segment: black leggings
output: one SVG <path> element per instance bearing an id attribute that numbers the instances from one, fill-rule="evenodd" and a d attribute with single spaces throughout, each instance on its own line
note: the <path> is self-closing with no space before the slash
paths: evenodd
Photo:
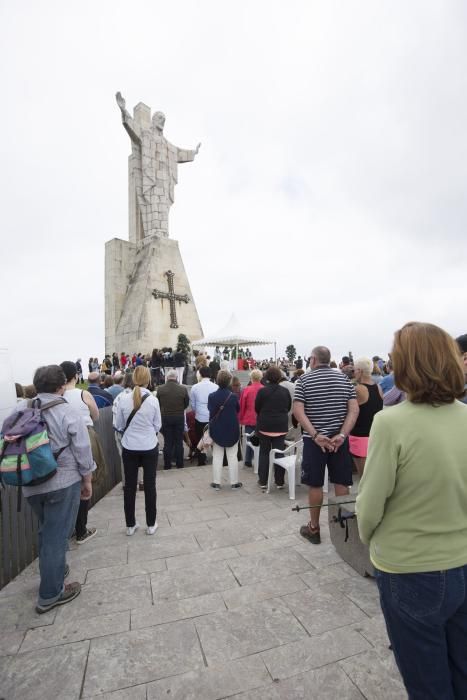
<path id="1" fill-rule="evenodd" d="M 132 527 L 136 524 L 135 515 L 135 505 L 138 475 L 139 466 L 143 468 L 146 518 L 146 523 L 148 527 L 152 527 L 156 521 L 156 470 L 158 458 L 158 449 L 157 445 L 154 449 L 146 451 L 135 451 L 122 448 L 122 459 L 124 467 L 125 478 L 124 495 L 124 506 L 126 525 L 128 527 Z"/>
<path id="2" fill-rule="evenodd" d="M 271 449 L 276 449 L 283 450 L 285 445 L 285 435 L 276 436 L 274 437 L 263 435 L 260 432 L 259 436 L 260 448 L 259 454 L 258 471 L 259 480 L 260 484 L 265 485 L 268 483 L 269 469 L 269 457 Z M 274 465 L 275 484 L 279 486 L 284 486 L 284 480 L 285 470 L 281 467 L 277 465 Z"/>

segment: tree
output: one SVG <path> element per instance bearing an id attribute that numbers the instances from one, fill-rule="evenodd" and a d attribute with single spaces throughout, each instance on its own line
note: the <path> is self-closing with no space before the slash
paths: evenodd
<path id="1" fill-rule="evenodd" d="M 285 352 L 287 357 L 291 363 L 293 362 L 297 354 L 296 348 L 293 344 L 289 344 L 286 348 Z"/>
<path id="2" fill-rule="evenodd" d="M 188 357 L 190 353 L 190 341 L 186 335 L 182 333 L 181 332 L 178 336 L 177 343 L 177 351 L 183 353 L 184 355 Z"/>

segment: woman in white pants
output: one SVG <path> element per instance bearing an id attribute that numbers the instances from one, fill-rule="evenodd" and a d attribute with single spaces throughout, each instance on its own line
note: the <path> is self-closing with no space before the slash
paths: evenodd
<path id="1" fill-rule="evenodd" d="M 228 371 L 220 370 L 217 377 L 218 390 L 210 394 L 208 398 L 208 407 L 210 416 L 209 425 L 210 435 L 213 441 L 213 480 L 211 487 L 219 490 L 222 479 L 222 468 L 224 448 L 227 456 L 231 488 L 239 488 L 243 485 L 238 481 L 238 465 L 237 452 L 240 433 L 238 416 L 240 407 L 238 398 L 229 388 L 232 377 Z"/>

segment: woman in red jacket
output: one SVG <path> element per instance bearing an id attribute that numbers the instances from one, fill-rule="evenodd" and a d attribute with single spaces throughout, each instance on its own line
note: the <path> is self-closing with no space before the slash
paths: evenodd
<path id="1" fill-rule="evenodd" d="M 261 381 L 262 377 L 262 371 L 255 369 L 250 374 L 251 383 L 242 391 L 240 399 L 240 409 L 239 420 L 240 424 L 244 426 L 245 433 L 249 434 L 255 431 L 257 415 L 255 409 L 255 402 L 257 393 L 262 387 Z M 244 466 L 248 467 L 252 467 L 253 449 L 247 446 L 245 456 Z"/>

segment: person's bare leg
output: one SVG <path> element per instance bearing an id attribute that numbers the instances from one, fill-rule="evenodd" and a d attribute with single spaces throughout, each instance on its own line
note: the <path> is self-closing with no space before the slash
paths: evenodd
<path id="1" fill-rule="evenodd" d="M 355 464 L 359 478 L 361 478 L 363 474 L 366 458 L 364 457 L 359 457 L 353 456 L 353 460 Z"/>
<path id="2" fill-rule="evenodd" d="M 335 495 L 336 497 L 341 496 L 345 496 L 349 494 L 349 487 L 347 486 L 342 485 L 338 484 L 334 484 Z"/>
<path id="3" fill-rule="evenodd" d="M 319 527 L 319 520 L 321 507 L 323 500 L 323 489 L 321 488 L 309 487 L 309 506 L 319 506 L 310 508 L 310 524 L 312 529 L 315 529 Z"/>

